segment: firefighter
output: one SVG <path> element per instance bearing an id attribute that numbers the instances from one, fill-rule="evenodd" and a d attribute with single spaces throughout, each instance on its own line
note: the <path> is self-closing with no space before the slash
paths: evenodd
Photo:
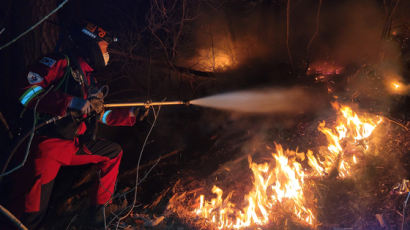
<path id="1" fill-rule="evenodd" d="M 17 188 L 13 192 L 13 196 L 17 199 L 13 199 L 13 210 L 25 225 L 30 229 L 35 229 L 43 218 L 46 211 L 56 176 L 61 166 L 82 165 L 91 163 L 96 165 L 98 169 L 99 180 L 91 194 L 91 203 L 89 225 L 97 227 L 104 227 L 103 210 L 103 205 L 110 203 L 110 199 L 113 194 L 120 163 L 123 152 L 119 145 L 108 140 L 96 138 L 96 121 L 111 126 L 132 126 L 147 114 L 135 108 L 123 108 L 108 110 L 104 110 L 103 102 L 107 87 L 98 86 L 92 71 L 106 66 L 109 60 L 108 45 L 116 39 L 99 26 L 89 23 L 83 26 L 74 27 L 69 34 L 67 49 L 59 54 L 43 57 L 27 71 L 27 81 L 20 99 L 21 104 L 28 110 L 33 109 L 37 111 L 39 119 L 49 119 L 56 116 L 65 116 L 64 118 L 42 129 L 36 137 L 32 145 L 29 160 L 24 168 L 19 174 L 24 176 L 24 180 L 19 180 Z"/>

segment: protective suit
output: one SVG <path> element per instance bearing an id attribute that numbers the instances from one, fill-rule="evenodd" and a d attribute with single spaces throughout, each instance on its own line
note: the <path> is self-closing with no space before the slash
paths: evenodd
<path id="1" fill-rule="evenodd" d="M 95 138 L 96 121 L 111 126 L 131 126 L 135 124 L 138 115 L 133 108 L 121 108 L 104 111 L 101 109 L 102 103 L 101 92 L 99 92 L 96 80 L 92 75 L 93 70 L 82 57 L 64 55 L 60 54 L 41 58 L 37 63 L 30 67 L 27 73 L 27 83 L 23 90 L 20 99 L 21 104 L 27 108 L 33 108 L 40 98 L 36 109 L 39 115 L 39 119 L 48 119 L 55 116 L 66 116 L 66 117 L 44 128 L 38 133 L 32 145 L 29 159 L 23 170 L 19 170 L 20 178 L 24 178 L 14 190 L 13 195 L 14 212 L 29 229 L 33 229 L 38 225 L 45 213 L 53 187 L 54 181 L 61 166 L 80 165 L 92 163 L 96 165 L 99 171 L 99 180 L 91 194 L 91 203 L 96 206 L 108 203 L 113 194 L 122 154 L 122 150 L 119 145 L 104 139 Z"/>

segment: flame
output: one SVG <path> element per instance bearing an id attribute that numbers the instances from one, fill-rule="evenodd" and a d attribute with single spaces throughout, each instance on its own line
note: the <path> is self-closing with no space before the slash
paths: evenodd
<path id="1" fill-rule="evenodd" d="M 405 83 L 403 76 L 397 73 L 393 72 L 386 72 L 383 77 L 385 78 L 384 83 L 385 86 L 387 91 L 391 94 L 405 95 L 409 93 L 410 89 L 410 85 Z"/>
<path id="2" fill-rule="evenodd" d="M 198 56 L 197 58 L 198 64 L 197 64 L 200 69 L 206 71 L 225 71 L 225 70 L 233 68 L 236 64 L 235 63 L 234 55 L 222 49 L 200 49 L 198 52 Z"/>
<path id="3" fill-rule="evenodd" d="M 227 193 L 220 188 L 214 185 L 211 191 L 215 198 L 208 199 L 202 194 L 195 198 L 193 204 L 186 205 L 189 199 L 185 192 L 181 194 L 176 193 L 170 200 L 168 210 L 187 220 L 203 228 L 220 229 L 240 229 L 250 227 L 263 226 L 275 222 L 278 212 L 292 217 L 302 224 L 314 227 L 319 224 L 314 214 L 314 204 L 306 198 L 310 195 L 307 181 L 314 177 L 323 177 L 329 174 L 331 170 L 336 169 L 340 178 L 351 176 L 355 165 L 359 162 L 358 154 L 363 154 L 369 147 L 367 141 L 377 126 L 383 121 L 382 117 L 367 114 L 359 115 L 349 107 L 334 102 L 333 107 L 339 112 L 335 128 L 328 128 L 325 121 L 319 123 L 318 130 L 324 134 L 328 142 L 326 150 L 314 155 L 312 150 L 307 150 L 306 154 L 284 149 L 280 144 L 276 144 L 271 159 L 262 163 L 255 163 L 249 155 L 248 158 L 249 167 L 252 174 L 252 186 L 249 192 L 245 195 L 242 203 L 234 203 L 232 198 L 234 193 L 238 193 L 241 191 L 231 191 Z M 365 145 L 364 151 L 351 154 L 346 149 L 356 145 Z M 302 168 L 304 160 L 311 168 Z"/>
<path id="4" fill-rule="evenodd" d="M 351 166 L 358 163 L 357 157 L 354 153 L 349 159 L 349 155 L 345 149 L 352 146 L 360 145 L 364 146 L 365 151 L 370 147 L 366 140 L 370 137 L 374 130 L 383 120 L 380 116 L 367 115 L 365 114 L 361 116 L 354 112 L 350 107 L 333 103 L 333 107 L 338 111 L 337 126 L 333 129 L 326 127 L 325 121 L 321 122 L 317 129 L 325 135 L 329 144 L 327 145 L 328 153 L 323 153 L 322 156 L 325 160 L 319 164 L 320 168 L 316 173 L 320 175 L 327 174 L 338 164 L 337 166 L 340 177 L 345 177 L 351 175 Z M 317 167 L 313 167 L 309 165 L 317 171 Z"/>
<path id="5" fill-rule="evenodd" d="M 272 153 L 272 162 L 255 163 L 249 155 L 248 159 L 249 165 L 253 175 L 253 187 L 244 199 L 248 205 L 241 209 L 231 202 L 232 192 L 224 197 L 222 189 L 214 185 L 211 191 L 216 197 L 206 201 L 204 195 L 199 196 L 197 208 L 191 212 L 191 217 L 195 216 L 204 219 L 207 224 L 219 229 L 236 229 L 243 228 L 255 225 L 260 226 L 266 225 L 271 221 L 272 213 L 281 206 L 285 207 L 300 220 L 310 225 L 314 224 L 315 218 L 311 209 L 305 207 L 304 184 L 304 179 L 305 175 L 300 163 L 287 156 L 296 154 L 289 150 L 284 151 L 281 145 L 276 145 L 276 153 Z"/>
<path id="6" fill-rule="evenodd" d="M 396 94 L 402 94 L 400 95 L 408 94 L 408 93 L 410 90 L 410 85 L 402 83 L 401 81 L 397 80 L 393 80 L 388 84 L 388 88 L 391 93 Z"/>
<path id="7" fill-rule="evenodd" d="M 401 86 L 401 84 L 397 82 L 392 82 L 392 85 L 395 90 L 398 90 Z"/>

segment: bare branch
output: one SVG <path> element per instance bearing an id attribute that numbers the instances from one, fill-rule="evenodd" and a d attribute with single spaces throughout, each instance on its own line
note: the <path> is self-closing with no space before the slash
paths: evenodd
<path id="1" fill-rule="evenodd" d="M 322 4 L 322 0 L 319 0 L 318 11 L 317 9 L 316 20 L 316 26 L 315 31 L 310 40 L 308 44 L 306 50 L 307 48 L 307 54 L 309 59 L 310 49 L 312 44 L 314 40 L 317 36 L 319 32 L 320 22 L 320 13 Z"/>
<path id="2" fill-rule="evenodd" d="M 386 20 L 382 33 L 382 38 L 387 38 L 389 36 L 391 29 L 392 22 L 393 18 L 393 16 L 400 2 L 400 0 L 396 0 L 394 7 L 391 10 L 388 15 L 387 14 Z"/>
<path id="3" fill-rule="evenodd" d="M 294 70 L 293 59 L 291 53 L 290 46 L 289 46 L 290 28 L 290 0 L 287 0 L 286 15 L 286 44 L 288 55 L 289 60 L 292 70 L 293 72 Z"/>
<path id="4" fill-rule="evenodd" d="M 130 215 L 134 208 L 135 207 L 137 198 L 139 181 L 139 170 L 140 164 L 142 157 L 143 152 L 147 143 L 149 137 L 156 123 L 158 117 L 159 111 L 160 113 L 161 106 L 159 106 L 157 111 L 156 112 L 154 107 L 150 107 L 153 111 L 154 116 L 154 120 L 148 132 L 140 151 L 138 160 L 137 167 L 136 179 L 134 197 L 133 202 L 130 209 L 127 214 L 126 214 L 118 219 L 117 225 L 116 229 L 118 229 L 119 223 Z M 155 163 L 154 167 L 156 165 Z"/>
<path id="5" fill-rule="evenodd" d="M 15 38 L 8 42 L 4 45 L 0 47 L 0 51 L 1 50 L 9 46 L 31 31 L 41 24 L 43 22 L 46 20 L 60 9 L 68 2 L 68 0 L 64 0 L 57 8 L 52 11 L 47 15 L 35 24 L 25 31 L 19 35 Z"/>

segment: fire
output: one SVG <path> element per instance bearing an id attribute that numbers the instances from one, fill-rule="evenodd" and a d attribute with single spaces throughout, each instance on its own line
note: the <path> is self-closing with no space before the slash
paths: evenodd
<path id="1" fill-rule="evenodd" d="M 230 54 L 226 51 L 222 49 L 200 49 L 198 55 L 198 66 L 201 70 L 210 71 L 224 71 L 231 68 L 235 66 L 235 62 L 234 55 Z"/>
<path id="2" fill-rule="evenodd" d="M 394 94 L 403 95 L 407 95 L 410 91 L 410 85 L 408 84 L 406 84 L 399 80 L 392 80 L 391 82 L 387 83 L 387 89 L 388 89 L 390 93 Z"/>
<path id="3" fill-rule="evenodd" d="M 409 93 L 410 91 L 410 85 L 406 83 L 402 75 L 399 74 L 394 72 L 386 72 L 383 77 L 385 78 L 384 83 L 385 86 L 387 91 L 391 94 L 400 95 L 405 95 Z"/>
<path id="4" fill-rule="evenodd" d="M 367 140 L 373 132 L 376 127 L 383 121 L 382 117 L 365 115 L 360 116 L 351 109 L 350 107 L 342 105 L 342 106 L 337 103 L 333 103 L 333 107 L 338 111 L 337 126 L 333 129 L 326 127 L 326 123 L 324 121 L 319 124 L 318 129 L 321 132 L 325 135 L 329 144 L 327 145 L 328 153 L 322 153 L 321 157 L 325 159 L 324 162 L 319 163 L 321 171 L 316 173 L 320 175 L 327 174 L 334 168 L 336 163 L 338 164 L 339 177 L 345 177 L 351 175 L 351 165 L 357 164 L 358 160 L 357 159 L 356 153 L 351 153 L 346 150 L 361 144 L 366 151 L 369 147 Z"/>
<path id="5" fill-rule="evenodd" d="M 384 120 L 380 117 L 366 114 L 360 115 L 354 112 L 350 107 L 334 103 L 333 107 L 337 110 L 338 116 L 334 129 L 327 127 L 325 121 L 319 123 L 318 130 L 325 135 L 328 142 L 326 149 L 315 155 L 312 150 L 307 150 L 306 154 L 284 149 L 280 144 L 276 144 L 271 159 L 262 163 L 256 163 L 249 155 L 248 160 L 249 168 L 252 173 L 252 186 L 249 192 L 243 196 L 243 203 L 235 203 L 232 198 L 234 193 L 240 193 L 240 191 L 231 191 L 227 193 L 220 188 L 214 185 L 212 191 L 214 198 L 208 199 L 202 194 L 198 197 L 192 192 L 193 196 L 189 197 L 186 192 L 181 194 L 177 193 L 170 199 L 168 210 L 202 228 L 219 229 L 240 229 L 250 227 L 264 226 L 274 223 L 279 215 L 291 217 L 302 224 L 314 227 L 319 224 L 314 214 L 314 199 L 307 199 L 313 195 L 309 190 L 312 178 L 323 177 L 327 176 L 331 170 L 337 169 L 338 177 L 343 178 L 350 176 L 359 160 L 360 154 L 365 154 L 369 146 L 369 138 L 377 126 Z M 353 148 L 358 145 L 365 148 Z"/>
<path id="6" fill-rule="evenodd" d="M 241 209 L 231 202 L 233 191 L 224 197 L 223 190 L 214 185 L 211 192 L 217 197 L 205 201 L 205 195 L 200 195 L 197 201 L 197 207 L 190 213 L 191 219 L 195 216 L 205 220 L 206 224 L 214 228 L 223 229 L 238 229 L 256 225 L 261 226 L 270 223 L 273 213 L 280 207 L 287 207 L 293 215 L 300 220 L 310 225 L 314 224 L 315 218 L 311 209 L 305 207 L 306 202 L 303 189 L 305 174 L 300 163 L 295 160 L 287 156 L 296 154 L 289 150 L 283 150 L 282 145 L 276 145 L 276 153 L 272 153 L 272 162 L 255 163 L 250 156 L 248 157 L 249 167 L 253 174 L 253 187 L 244 199 L 248 205 Z"/>
<path id="7" fill-rule="evenodd" d="M 401 88 L 401 84 L 397 82 L 392 82 L 392 87 L 397 90 L 400 88 Z"/>

